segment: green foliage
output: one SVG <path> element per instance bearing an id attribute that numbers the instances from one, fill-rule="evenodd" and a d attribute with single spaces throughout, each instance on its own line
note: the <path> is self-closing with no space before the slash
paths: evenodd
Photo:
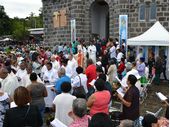
<path id="1" fill-rule="evenodd" d="M 4 10 L 4 7 L 0 5 L 0 36 L 7 35 L 11 34 L 11 21 L 9 17 L 7 15 Z"/>
<path id="2" fill-rule="evenodd" d="M 23 19 L 14 18 L 13 20 L 12 18 L 12 35 L 14 39 L 19 40 L 23 40 L 27 37 L 25 36 L 28 36 L 29 33 L 28 32 L 25 25 L 25 20 Z"/>
<path id="3" fill-rule="evenodd" d="M 12 35 L 13 37 L 13 39 L 15 39 L 19 41 L 21 40 L 25 40 L 29 35 L 28 29 L 33 28 L 42 28 L 43 26 L 42 7 L 41 9 L 40 7 L 40 12 L 39 16 L 35 16 L 33 12 L 31 12 L 31 14 L 26 18 L 20 18 L 16 17 L 12 19 L 10 19 L 4 10 L 5 10 L 3 6 L 0 5 L 0 36 L 7 35 Z"/>

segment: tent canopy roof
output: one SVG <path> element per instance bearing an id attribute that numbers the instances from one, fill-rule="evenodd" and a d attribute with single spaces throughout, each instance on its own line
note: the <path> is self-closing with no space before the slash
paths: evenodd
<path id="1" fill-rule="evenodd" d="M 136 37 L 131 38 L 127 40 L 127 45 L 134 45 L 149 46 L 169 46 L 169 33 L 159 22 L 158 20 L 152 27 L 142 34 Z"/>

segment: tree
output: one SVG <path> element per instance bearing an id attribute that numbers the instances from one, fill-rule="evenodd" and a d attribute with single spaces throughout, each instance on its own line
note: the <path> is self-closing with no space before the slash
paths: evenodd
<path id="1" fill-rule="evenodd" d="M 5 10 L 3 6 L 0 5 L 0 36 L 7 35 L 11 34 L 12 33 L 11 26 L 11 20 L 8 16 L 4 10 Z"/>
<path id="2" fill-rule="evenodd" d="M 30 27 L 33 28 L 42 28 L 43 26 L 43 21 L 42 12 L 42 8 L 39 9 L 40 12 L 39 16 L 34 16 L 36 15 L 32 12 L 31 12 L 29 17 L 28 18 L 30 23 Z"/>
<path id="3" fill-rule="evenodd" d="M 26 28 L 26 23 L 25 19 L 20 19 L 16 17 L 12 20 L 12 26 L 13 30 L 12 35 L 14 39 L 19 40 L 24 40 L 28 35 L 29 34 Z"/>

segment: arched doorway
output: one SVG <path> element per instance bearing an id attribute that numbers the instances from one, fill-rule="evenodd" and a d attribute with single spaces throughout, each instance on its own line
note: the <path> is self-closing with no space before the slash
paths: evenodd
<path id="1" fill-rule="evenodd" d="M 109 36 L 109 7 L 108 3 L 107 3 L 103 0 L 94 0 L 96 1 L 92 3 L 90 8 L 91 28 L 91 33 L 93 37 L 99 36 L 101 38 L 108 38 Z"/>

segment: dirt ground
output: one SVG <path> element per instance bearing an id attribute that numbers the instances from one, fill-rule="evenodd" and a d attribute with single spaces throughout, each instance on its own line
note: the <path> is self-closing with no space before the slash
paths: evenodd
<path id="1" fill-rule="evenodd" d="M 166 109 L 166 107 L 161 103 L 160 99 L 156 96 L 155 92 L 160 92 L 165 95 L 165 96 L 169 98 L 169 81 L 161 80 L 161 82 L 159 86 L 152 84 L 148 89 L 148 95 L 146 99 L 140 107 L 140 113 L 142 116 L 147 113 L 146 112 L 146 111 L 150 111 L 155 113 L 157 111 L 162 107 L 164 109 L 160 112 L 159 116 L 164 116 Z"/>

